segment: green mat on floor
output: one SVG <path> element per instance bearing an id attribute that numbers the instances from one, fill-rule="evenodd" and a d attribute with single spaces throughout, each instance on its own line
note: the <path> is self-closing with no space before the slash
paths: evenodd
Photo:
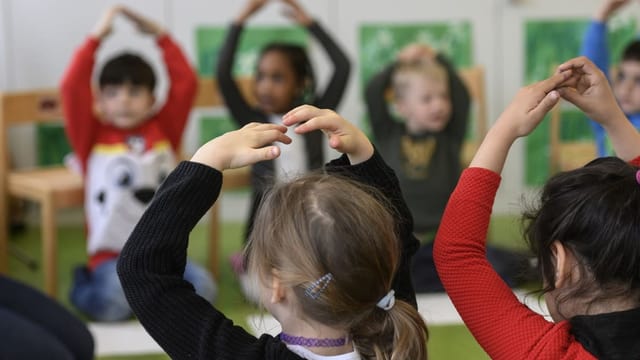
<path id="1" fill-rule="evenodd" d="M 246 319 L 249 314 L 257 313 L 256 309 L 244 301 L 227 260 L 230 254 L 241 249 L 243 225 L 239 223 L 225 223 L 222 228 L 222 244 L 221 275 L 219 281 L 219 297 L 215 305 L 236 323 L 246 327 Z M 464 326 L 429 326 L 430 335 L 428 344 L 430 359 L 460 359 L 471 360 L 488 358 Z M 70 288 L 72 268 L 76 265 L 86 262 L 84 231 L 80 225 L 73 227 L 63 227 L 59 229 L 59 240 L 58 271 L 59 277 L 58 300 L 75 313 L 77 313 L 70 304 L 67 295 Z M 495 217 L 492 222 L 490 237 L 493 243 L 510 247 L 520 247 L 518 221 L 513 217 Z M 39 238 L 40 234 L 39 229 L 28 228 L 23 232 L 12 236 L 11 245 L 39 261 L 41 252 Z M 197 226 L 192 234 L 189 252 L 190 258 L 196 262 L 205 265 L 207 264 L 206 225 Z M 42 275 L 40 269 L 34 271 L 30 270 L 14 256 L 10 257 L 10 276 L 42 289 Z M 140 356 L 106 357 L 98 358 L 103 360 L 112 359 L 168 359 L 167 355 L 146 355 Z"/>

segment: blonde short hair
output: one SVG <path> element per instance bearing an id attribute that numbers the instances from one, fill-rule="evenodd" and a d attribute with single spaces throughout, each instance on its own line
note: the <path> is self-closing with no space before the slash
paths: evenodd
<path id="1" fill-rule="evenodd" d="M 406 94 L 409 84 L 417 79 L 422 80 L 448 83 L 448 75 L 444 66 L 435 60 L 424 60 L 422 61 L 408 63 L 402 62 L 397 64 L 392 77 L 392 87 L 394 98 L 394 100 L 402 99 Z"/>

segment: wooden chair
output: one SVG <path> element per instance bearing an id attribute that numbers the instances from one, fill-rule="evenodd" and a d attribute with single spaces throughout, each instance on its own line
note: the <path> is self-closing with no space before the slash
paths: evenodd
<path id="1" fill-rule="evenodd" d="M 0 272 L 6 273 L 8 269 L 8 254 L 7 254 L 9 231 L 7 222 L 10 197 L 28 200 L 40 204 L 41 212 L 42 249 L 45 292 L 54 297 L 57 289 L 57 241 L 56 212 L 60 209 L 83 206 L 83 186 L 81 176 L 61 166 L 27 169 L 11 169 L 8 162 L 9 156 L 9 129 L 16 126 L 43 123 L 61 122 L 62 118 L 59 94 L 56 89 L 38 90 L 0 93 L 0 129 L 1 133 L 0 160 Z"/>
<path id="2" fill-rule="evenodd" d="M 464 142 L 461 156 L 461 160 L 463 167 L 467 167 L 470 163 L 485 135 L 488 127 L 487 114 L 487 107 L 485 77 L 485 72 L 483 66 L 472 66 L 474 67 L 463 68 L 459 70 L 459 75 L 467 87 L 472 100 L 471 117 L 471 128 L 473 132 L 473 138 L 469 139 Z"/>
<path id="3" fill-rule="evenodd" d="M 563 100 L 560 100 L 550 112 L 550 158 L 549 162 L 550 168 L 550 174 L 554 174 L 558 172 L 571 170 L 582 166 L 597 157 L 597 153 L 595 141 L 563 141 L 561 135 L 561 116 Z"/>

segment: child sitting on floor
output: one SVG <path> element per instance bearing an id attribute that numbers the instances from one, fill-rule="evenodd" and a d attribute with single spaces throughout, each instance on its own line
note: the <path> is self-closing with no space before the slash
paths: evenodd
<path id="1" fill-rule="evenodd" d="M 604 74 L 588 58 L 582 57 L 561 64 L 555 76 L 522 89 L 498 119 L 485 138 L 468 169 L 462 175 L 459 183 L 448 204 L 435 241 L 434 258 L 444 286 L 465 323 L 491 359 L 637 359 L 640 352 L 640 219 L 640 137 L 619 106 Z M 510 148 L 517 138 L 529 135 L 561 97 L 574 104 L 607 130 L 617 154 L 624 160 L 611 157 L 597 159 L 581 168 L 555 175 L 545 185 L 538 204 L 524 215 L 528 225 L 525 234 L 537 259 L 543 278 L 544 299 L 554 322 L 550 322 L 523 305 L 497 275 L 485 258 L 485 241 L 494 198 L 500 182 L 500 174 Z"/>
<path id="2" fill-rule="evenodd" d="M 125 246 L 118 264 L 118 271 L 131 306 L 146 329 L 172 358 L 219 359 L 340 359 L 348 360 L 426 359 L 426 327 L 416 308 L 416 302 L 410 279 L 409 262 L 419 243 L 413 236 L 411 215 L 403 200 L 396 177 L 361 131 L 334 112 L 305 105 L 286 114 L 282 123 L 298 134 L 321 130 L 328 135 L 330 147 L 346 154 L 326 165 L 327 174 L 313 174 L 275 185 L 266 195 L 256 215 L 255 224 L 245 251 L 249 275 L 258 284 L 262 305 L 282 324 L 282 333 L 276 337 L 265 335 L 256 338 L 236 326 L 218 310 L 199 297 L 180 276 L 184 268 L 189 233 L 218 196 L 223 182 L 223 170 L 275 159 L 281 150 L 272 143 L 290 144 L 286 126 L 252 123 L 214 139 L 201 147 L 189 162 L 182 162 L 166 180 Z"/>
<path id="3" fill-rule="evenodd" d="M 85 181 L 85 207 L 87 222 L 89 260 L 87 266 L 81 266 L 75 270 L 70 301 L 82 311 L 95 320 L 114 321 L 130 318 L 132 313 L 117 277 L 116 263 L 120 250 L 151 199 L 158 186 L 175 166 L 183 132 L 197 89 L 197 79 L 189 63 L 179 48 L 161 26 L 120 5 L 107 10 L 92 33 L 75 53 L 62 81 L 61 87 L 66 132 L 79 163 Z M 125 53 L 112 58 L 101 68 L 95 92 L 91 90 L 95 54 L 100 44 L 112 32 L 112 24 L 116 15 L 122 15 L 136 25 L 141 32 L 154 37 L 163 54 L 169 76 L 170 86 L 166 102 L 159 111 L 154 112 L 154 90 L 156 79 L 151 66 L 137 54 Z M 215 299 L 215 284 L 206 270 L 188 261 L 184 275 L 208 301 Z"/>

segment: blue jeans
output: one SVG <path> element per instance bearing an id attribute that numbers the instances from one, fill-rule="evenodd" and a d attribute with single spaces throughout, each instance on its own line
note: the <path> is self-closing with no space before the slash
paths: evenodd
<path id="1" fill-rule="evenodd" d="M 71 302 L 81 311 L 93 319 L 99 321 L 119 321 L 131 318 L 133 314 L 127 301 L 116 271 L 117 259 L 112 259 L 101 264 L 91 273 L 84 265 L 75 269 L 74 278 L 70 296 Z M 216 284 L 206 270 L 199 266 L 187 261 L 184 275 L 184 279 L 191 283 L 199 295 L 211 303 L 213 303 L 217 294 Z"/>

